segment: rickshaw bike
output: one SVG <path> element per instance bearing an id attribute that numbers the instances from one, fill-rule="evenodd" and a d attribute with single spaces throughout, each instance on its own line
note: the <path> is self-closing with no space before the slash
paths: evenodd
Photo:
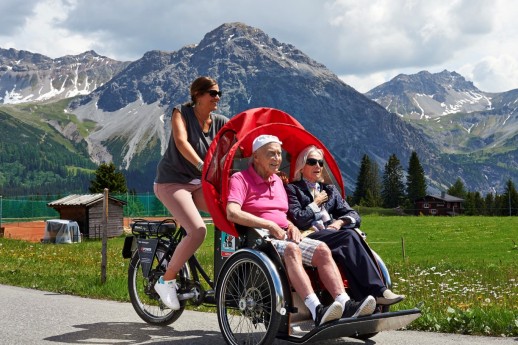
<path id="1" fill-rule="evenodd" d="M 164 306 L 154 288 L 155 282 L 165 271 L 172 254 L 185 232 L 171 219 L 160 221 L 134 220 L 132 224 L 133 235 L 126 238 L 122 256 L 131 259 L 128 272 L 128 286 L 131 302 L 138 315 L 146 322 L 156 325 L 167 325 L 177 320 L 188 302 L 194 305 L 204 304 L 216 307 L 218 321 L 223 338 L 229 344 L 271 344 L 276 338 L 295 343 L 302 343 L 344 337 L 367 339 L 382 331 L 403 328 L 421 315 L 418 308 L 391 312 L 387 306 L 378 306 L 374 314 L 364 317 L 339 319 L 316 327 L 309 311 L 302 300 L 290 285 L 283 262 L 263 230 L 239 226 L 228 221 L 226 217 L 226 206 L 230 175 L 247 167 L 251 155 L 253 139 L 262 134 L 276 135 L 283 143 L 283 164 L 279 172 L 287 183 L 293 176 L 296 157 L 301 150 L 312 143 L 325 153 L 324 176 L 327 183 L 334 183 L 343 195 L 345 191 L 342 178 L 337 163 L 322 142 L 306 130 L 295 118 L 284 112 L 271 108 L 254 108 L 236 115 L 221 129 L 212 143 L 206 156 L 202 176 L 203 191 L 215 229 L 214 242 L 214 280 L 202 267 L 194 254 L 180 271 L 177 280 L 181 310 L 171 310 Z M 330 296 L 319 281 L 317 272 L 311 267 L 306 267 L 315 291 L 321 300 L 327 304 L 332 302 Z M 380 273 L 387 286 L 391 285 L 390 275 L 381 258 L 372 250 L 372 258 L 378 265 Z M 342 277 L 347 291 L 347 277 Z M 201 283 L 200 276 L 205 280 L 207 288 Z"/>

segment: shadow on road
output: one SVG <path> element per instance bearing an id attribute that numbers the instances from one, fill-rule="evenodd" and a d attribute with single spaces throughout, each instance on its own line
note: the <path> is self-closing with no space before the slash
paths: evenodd
<path id="1" fill-rule="evenodd" d="M 98 323 L 75 325 L 78 330 L 57 336 L 48 337 L 43 340 L 61 343 L 101 344 L 152 344 L 156 345 L 175 344 L 203 345 L 207 344 L 216 345 L 226 345 L 219 331 L 209 331 L 197 330 L 181 331 L 175 330 L 174 326 L 159 327 L 146 324 L 138 323 L 98 322 Z M 318 343 L 321 344 L 359 345 L 360 344 L 373 345 L 377 342 L 370 340 L 362 341 L 346 338 L 340 338 Z M 276 340 L 275 344 L 293 344 L 280 340 Z"/>
<path id="2" fill-rule="evenodd" d="M 139 344 L 143 343 L 150 344 L 188 344 L 198 345 L 210 343 L 212 345 L 225 345 L 220 332 L 196 330 L 184 331 L 177 331 L 171 326 L 163 327 L 155 326 L 139 323 L 133 323 L 101 322 L 98 323 L 75 325 L 79 330 L 61 335 L 57 336 L 48 337 L 43 340 L 63 343 L 100 344 Z"/>

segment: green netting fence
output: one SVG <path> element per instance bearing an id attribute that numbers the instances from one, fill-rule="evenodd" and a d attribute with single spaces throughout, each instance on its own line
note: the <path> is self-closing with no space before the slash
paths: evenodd
<path id="1" fill-rule="evenodd" d="M 9 222 L 10 219 L 16 220 L 23 219 L 44 219 L 59 218 L 59 213 L 54 209 L 46 205 L 67 195 L 43 195 L 21 196 L 0 196 L 0 219 L 5 222 Z M 152 192 L 143 194 L 111 194 L 110 196 L 126 202 L 123 211 L 125 217 L 135 218 L 140 217 L 166 217 L 171 216 L 167 209 L 163 205 L 155 196 Z"/>

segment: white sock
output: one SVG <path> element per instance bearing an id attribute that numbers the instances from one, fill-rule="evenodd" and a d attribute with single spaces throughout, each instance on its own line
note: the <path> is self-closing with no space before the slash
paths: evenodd
<path id="1" fill-rule="evenodd" d="M 342 293 L 335 298 L 335 301 L 337 301 L 341 303 L 343 308 L 345 309 L 345 305 L 348 300 L 350 300 L 350 298 L 346 292 Z"/>
<path id="2" fill-rule="evenodd" d="M 307 306 L 311 313 L 313 320 L 315 319 L 316 311 L 316 307 L 320 304 L 321 304 L 318 298 L 315 293 L 311 293 L 313 294 L 308 295 L 304 300 L 305 305 Z"/>
<path id="3" fill-rule="evenodd" d="M 162 275 L 159 279 L 159 283 L 162 284 L 174 284 L 176 283 L 176 279 L 170 280 L 164 280 Z"/>

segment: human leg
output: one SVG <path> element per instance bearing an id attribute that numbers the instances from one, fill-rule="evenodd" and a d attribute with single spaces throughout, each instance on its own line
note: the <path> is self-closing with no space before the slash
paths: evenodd
<path id="1" fill-rule="evenodd" d="M 350 289 L 350 294 L 354 300 L 360 300 L 369 295 L 377 296 L 381 296 L 387 287 L 385 285 L 376 266 L 367 251 L 358 235 L 355 231 L 347 230 L 331 230 L 327 229 L 313 233 L 307 237 L 319 240 L 327 244 L 331 250 L 333 257 L 336 262 L 343 270 L 347 277 Z"/>
<path id="2" fill-rule="evenodd" d="M 330 321 L 338 319 L 342 316 L 343 308 L 340 303 L 336 302 L 326 307 L 323 306 L 314 292 L 309 278 L 303 266 L 303 254 L 300 248 L 295 243 L 286 241 L 274 240 L 272 242 L 284 261 L 289 281 L 295 290 L 304 301 L 311 313 L 313 319 L 317 326 Z M 305 256 L 312 256 L 312 252 L 306 251 Z"/>
<path id="3" fill-rule="evenodd" d="M 345 293 L 344 285 L 342 280 L 337 266 L 332 257 L 331 252 L 327 245 L 325 243 L 321 243 L 316 246 L 311 263 L 312 266 L 316 267 L 320 278 L 324 286 L 333 297 L 336 297 L 340 295 Z"/>
<path id="4" fill-rule="evenodd" d="M 166 207 L 180 224 L 185 228 L 186 235 L 179 243 L 169 263 L 165 273 L 157 282 L 154 287 L 160 298 L 165 305 L 174 310 L 180 309 L 180 304 L 177 295 L 177 291 L 176 276 L 183 266 L 201 244 L 205 238 L 206 230 L 204 222 L 196 208 L 194 200 L 191 193 L 195 193 L 199 186 L 174 184 L 155 184 L 154 189 L 155 193 L 158 198 Z"/>
<path id="5" fill-rule="evenodd" d="M 206 226 L 197 208 L 192 195 L 201 190 L 201 185 L 190 185 L 172 184 L 155 184 L 154 188 L 156 196 L 164 205 L 178 222 L 182 225 L 186 232 L 186 236 L 181 241 L 177 247 L 169 264 L 166 272 L 164 275 L 164 280 L 170 280 L 175 279 L 178 272 L 204 241 L 206 233 Z"/>
<path id="6" fill-rule="evenodd" d="M 282 242 L 286 242 L 286 246 L 284 250 L 283 257 L 284 262 L 286 266 L 286 269 L 289 280 L 295 290 L 303 300 L 307 297 L 314 292 L 312 287 L 311 282 L 303 266 L 302 258 L 302 254 L 300 250 L 296 244 L 291 242 L 284 241 Z"/>
<path id="7" fill-rule="evenodd" d="M 323 284 L 329 293 L 335 298 L 335 303 L 340 304 L 340 317 L 354 317 L 370 315 L 374 312 L 376 305 L 376 300 L 370 295 L 364 298 L 358 302 L 350 299 L 349 295 L 345 291 L 343 282 L 338 269 L 332 257 L 331 252 L 325 243 L 307 238 L 306 238 L 298 244 L 304 254 L 308 248 L 312 248 L 313 253 L 311 256 L 303 254 L 303 260 L 305 264 L 309 263 L 313 266 L 316 267 Z"/>

